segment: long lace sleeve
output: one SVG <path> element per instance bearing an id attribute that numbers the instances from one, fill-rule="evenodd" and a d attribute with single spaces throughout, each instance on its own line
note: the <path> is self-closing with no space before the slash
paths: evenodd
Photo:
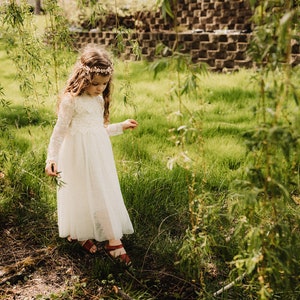
<path id="1" fill-rule="evenodd" d="M 60 104 L 58 116 L 57 121 L 54 127 L 50 140 L 48 147 L 47 158 L 47 162 L 49 161 L 53 161 L 57 162 L 58 158 L 59 151 L 62 143 L 70 125 L 74 111 L 74 103 L 71 98 L 72 97 L 66 97 L 64 98 L 63 98 Z"/>
<path id="2" fill-rule="evenodd" d="M 114 136 L 119 135 L 123 133 L 123 130 L 122 123 L 116 123 L 114 124 L 110 124 L 106 127 L 107 133 L 108 131 L 109 136 Z"/>

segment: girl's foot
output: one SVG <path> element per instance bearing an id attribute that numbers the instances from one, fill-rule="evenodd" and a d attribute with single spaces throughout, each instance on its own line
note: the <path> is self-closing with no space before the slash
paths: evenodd
<path id="1" fill-rule="evenodd" d="M 89 253 L 91 254 L 95 254 L 98 250 L 97 246 L 94 244 L 92 240 L 88 240 L 84 241 L 79 241 L 80 245 Z M 70 242 L 77 242 L 77 239 L 73 239 L 69 236 L 68 235 L 67 240 Z"/>
<path id="2" fill-rule="evenodd" d="M 124 248 L 122 243 L 118 245 L 109 245 L 109 243 L 107 243 L 104 248 L 106 248 L 105 249 L 111 257 L 123 263 L 127 266 L 131 266 L 131 262 L 130 258 L 126 252 Z"/>
<path id="3" fill-rule="evenodd" d="M 87 240 L 85 241 L 81 241 L 79 242 L 82 247 L 89 253 L 91 254 L 95 254 L 98 250 L 97 246 L 94 244 L 92 240 Z"/>
<path id="4" fill-rule="evenodd" d="M 68 235 L 67 240 L 68 242 L 72 243 L 76 241 L 77 243 L 77 239 L 73 239 L 69 236 Z"/>

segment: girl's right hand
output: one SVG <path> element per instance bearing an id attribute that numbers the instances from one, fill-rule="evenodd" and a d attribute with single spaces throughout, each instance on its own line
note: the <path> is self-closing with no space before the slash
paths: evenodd
<path id="1" fill-rule="evenodd" d="M 129 129 L 133 129 L 137 127 L 138 126 L 138 122 L 136 120 L 132 119 L 128 119 L 126 120 L 121 123 L 122 125 L 123 130 Z"/>
<path id="2" fill-rule="evenodd" d="M 57 166 L 56 162 L 52 161 L 48 161 L 50 162 L 47 162 L 45 169 L 46 174 L 50 176 L 58 176 L 57 167 Z"/>

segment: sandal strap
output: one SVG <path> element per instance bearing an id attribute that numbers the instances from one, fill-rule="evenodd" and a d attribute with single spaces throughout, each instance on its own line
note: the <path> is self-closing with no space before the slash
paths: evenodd
<path id="1" fill-rule="evenodd" d="M 85 241 L 85 242 L 81 244 L 83 248 L 87 250 L 87 251 L 91 253 L 91 251 L 90 251 L 93 246 L 94 246 L 96 245 L 92 242 L 94 241 L 88 240 Z"/>
<path id="2" fill-rule="evenodd" d="M 131 260 L 127 253 L 123 253 L 125 254 L 121 254 L 118 258 L 119 258 L 121 262 L 126 263 L 124 264 L 129 265 L 131 264 Z"/>
<path id="3" fill-rule="evenodd" d="M 118 260 L 123 263 L 127 266 L 130 266 L 131 264 L 131 260 L 127 253 L 124 253 L 117 256 L 116 257 L 111 254 L 110 252 L 118 249 L 124 248 L 123 244 L 119 244 L 119 245 L 112 246 L 107 243 L 105 246 L 105 249 L 109 254 L 112 258 Z"/>
<path id="4" fill-rule="evenodd" d="M 111 251 L 119 249 L 124 248 L 123 244 L 116 245 L 112 246 L 113 245 L 106 244 L 105 249 L 110 252 Z"/>

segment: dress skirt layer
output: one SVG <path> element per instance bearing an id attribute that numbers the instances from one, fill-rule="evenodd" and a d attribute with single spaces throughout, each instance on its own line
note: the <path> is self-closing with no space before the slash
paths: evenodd
<path id="1" fill-rule="evenodd" d="M 133 229 L 121 192 L 118 178 L 110 139 L 106 129 L 102 126 L 98 126 L 90 129 L 84 132 L 78 131 L 74 134 L 68 133 L 63 140 L 59 154 L 58 169 L 61 173 L 61 179 L 64 183 L 63 186 L 58 188 L 57 195 L 58 215 L 59 237 L 69 237 L 80 240 L 94 239 L 98 241 L 103 241 L 111 239 L 118 239 L 122 238 L 123 234 L 129 234 L 133 233 Z"/>

